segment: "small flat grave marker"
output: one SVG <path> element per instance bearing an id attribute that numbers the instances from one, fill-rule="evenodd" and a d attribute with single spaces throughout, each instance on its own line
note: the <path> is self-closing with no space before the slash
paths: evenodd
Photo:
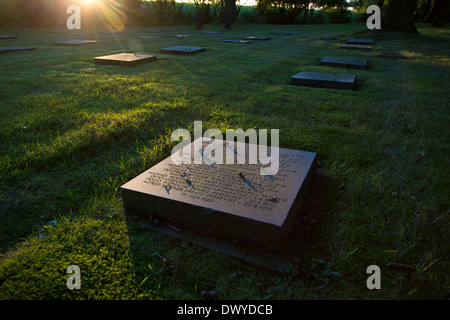
<path id="1" fill-rule="evenodd" d="M 211 31 L 208 31 L 204 32 L 204 34 L 220 34 L 223 32 Z"/>
<path id="2" fill-rule="evenodd" d="M 313 72 L 303 71 L 295 75 L 290 78 L 290 84 L 300 86 L 316 87 L 323 88 L 346 89 L 350 89 L 352 90 L 356 88 L 356 75 L 340 74 L 331 73 Z"/>
<path id="3" fill-rule="evenodd" d="M 17 36 L 5 35 L 0 35 L 0 40 L 16 39 L 17 39 Z"/>
<path id="4" fill-rule="evenodd" d="M 307 193 L 315 171 L 316 153 L 276 148 L 279 155 L 279 168 L 277 173 L 271 176 L 261 175 L 261 163 L 249 164 L 249 151 L 257 152 L 257 145 L 231 141 L 219 141 L 223 146 L 223 156 L 231 149 L 235 155 L 245 151 L 245 164 L 225 164 L 211 163 L 205 150 L 212 140 L 200 138 L 183 148 L 183 153 L 190 149 L 192 161 L 194 159 L 193 148 L 199 148 L 203 160 L 201 164 L 175 164 L 170 156 L 125 184 L 121 186 L 124 206 L 128 212 L 140 215 L 147 219 L 163 221 L 155 230 L 173 235 L 182 239 L 203 245 L 250 262 L 256 262 L 255 256 L 261 257 L 257 250 L 274 253 L 282 252 L 284 248 L 294 245 L 289 239 L 298 240 L 302 235 L 293 232 L 296 217 L 304 215 L 301 204 Z M 272 268 L 278 260 L 271 255 L 263 262 L 257 262 Z M 234 243 L 242 243 L 237 247 L 231 248 Z M 252 251 L 249 246 L 254 246 Z"/>
<path id="5" fill-rule="evenodd" d="M 159 33 L 162 31 L 159 29 L 149 29 L 151 30 L 146 30 L 146 32 L 153 33 Z"/>
<path id="6" fill-rule="evenodd" d="M 281 33 L 284 35 L 287 35 L 300 34 L 300 32 L 286 31 Z"/>
<path id="7" fill-rule="evenodd" d="M 363 69 L 367 68 L 368 64 L 368 61 L 364 59 L 357 59 L 342 57 L 337 57 L 327 56 L 320 61 L 320 65 L 322 65 L 334 67 L 340 67 L 358 69 Z"/>
<path id="8" fill-rule="evenodd" d="M 143 39 L 161 39 L 161 37 L 155 36 L 139 36 L 136 38 Z"/>
<path id="9" fill-rule="evenodd" d="M 103 31 L 105 32 L 101 32 L 101 34 L 114 35 L 122 34 L 126 34 L 126 32 L 124 31 Z"/>
<path id="10" fill-rule="evenodd" d="M 164 37 L 175 38 L 185 38 L 189 37 L 189 35 L 181 34 L 173 34 L 169 35 L 164 35 Z"/>
<path id="11" fill-rule="evenodd" d="M 206 50 L 206 49 L 202 47 L 194 47 L 178 46 L 175 46 L 166 48 L 160 50 L 160 53 L 165 54 L 185 55 L 192 55 L 198 53 L 207 51 Z"/>
<path id="12" fill-rule="evenodd" d="M 345 43 L 350 44 L 355 44 L 370 45 L 374 44 L 374 40 L 372 39 L 349 39 L 345 41 Z"/>
<path id="13" fill-rule="evenodd" d="M 92 44 L 97 43 L 97 41 L 89 40 L 70 40 L 68 41 L 56 42 L 55 45 L 60 46 L 77 46 L 81 45 Z"/>
<path id="14" fill-rule="evenodd" d="M 254 40 L 263 41 L 272 39 L 270 37 L 262 36 L 251 36 L 243 38 L 246 40 Z"/>
<path id="15" fill-rule="evenodd" d="M 152 62 L 157 60 L 157 57 L 153 55 L 149 55 L 130 53 L 121 53 L 117 54 L 110 55 L 97 57 L 94 58 L 94 62 L 98 64 L 107 65 L 129 66 L 133 66 L 138 65 L 144 63 Z"/>
<path id="16" fill-rule="evenodd" d="M 347 49 L 364 50 L 372 50 L 374 46 L 370 45 L 352 44 L 344 44 L 339 47 L 342 49 Z"/>
<path id="17" fill-rule="evenodd" d="M 222 40 L 222 42 L 229 43 L 237 43 L 241 44 L 250 43 L 252 42 L 248 40 Z"/>
<path id="18" fill-rule="evenodd" d="M 24 47 L 16 46 L 14 47 L 0 47 L 0 54 L 4 54 L 12 52 L 25 51 L 29 51 L 36 50 L 36 48 L 34 47 Z"/>

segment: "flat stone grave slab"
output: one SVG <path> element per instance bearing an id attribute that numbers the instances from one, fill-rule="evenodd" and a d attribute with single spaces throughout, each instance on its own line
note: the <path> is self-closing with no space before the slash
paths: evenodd
<path id="1" fill-rule="evenodd" d="M 290 78 L 290 84 L 300 86 L 316 87 L 323 88 L 346 89 L 350 89 L 352 90 L 356 88 L 356 75 L 338 74 L 333 73 L 311 72 L 303 71 L 295 75 Z"/>
<path id="2" fill-rule="evenodd" d="M 181 34 L 173 34 L 169 35 L 164 35 L 164 37 L 175 38 L 185 38 L 189 37 L 189 35 Z"/>
<path id="3" fill-rule="evenodd" d="M 368 45 L 352 44 L 344 44 L 340 46 L 340 49 L 347 49 L 364 50 L 372 50 L 373 48 L 373 46 L 372 45 Z"/>
<path id="4" fill-rule="evenodd" d="M 300 34 L 300 32 L 286 31 L 281 33 L 284 35 L 289 35 Z"/>
<path id="5" fill-rule="evenodd" d="M 160 53 L 165 54 L 185 55 L 191 55 L 203 52 L 207 51 L 206 50 L 206 49 L 202 47 L 194 47 L 178 46 L 175 46 L 166 48 L 160 50 Z"/>
<path id="6" fill-rule="evenodd" d="M 356 59 L 343 57 L 339 57 L 327 56 L 320 61 L 320 65 L 335 67 L 351 68 L 356 69 L 363 69 L 367 68 L 368 64 L 368 61 L 364 59 Z"/>
<path id="7" fill-rule="evenodd" d="M 143 39 L 162 39 L 162 37 L 156 36 L 139 36 L 136 38 Z"/>
<path id="8" fill-rule="evenodd" d="M 349 39 L 345 41 L 345 43 L 350 44 L 355 44 L 370 45 L 374 44 L 374 40 L 372 39 Z"/>
<path id="9" fill-rule="evenodd" d="M 146 30 L 146 32 L 153 33 L 158 33 L 163 32 L 159 29 L 149 29 L 151 30 Z"/>
<path id="10" fill-rule="evenodd" d="M 272 175 L 262 175 L 261 170 L 264 166 L 258 161 L 253 164 L 249 164 L 249 153 L 258 151 L 257 145 L 231 141 L 216 140 L 217 145 L 223 145 L 222 150 L 214 148 L 214 155 L 228 154 L 236 158 L 241 155 L 245 158 L 244 164 L 233 163 L 228 165 L 224 159 L 223 164 L 213 162 L 211 158 L 212 152 L 208 149 L 213 140 L 199 138 L 182 149 L 183 154 L 191 149 L 191 155 L 186 158 L 194 160 L 194 150 L 198 150 L 201 163 L 176 164 L 170 156 L 125 184 L 121 186 L 124 206 L 128 212 L 141 216 L 154 222 L 157 218 L 161 232 L 170 232 L 177 237 L 188 239 L 193 235 L 208 238 L 203 244 L 216 247 L 215 249 L 229 254 L 225 248 L 238 244 L 233 255 L 249 256 L 249 247 L 265 252 L 277 254 L 293 243 L 287 239 L 302 237 L 298 234 L 293 234 L 296 217 L 302 215 L 301 208 L 315 172 L 316 160 L 316 153 L 279 148 L 273 148 L 272 153 L 278 152 L 278 171 Z"/>
<path id="11" fill-rule="evenodd" d="M 77 46 L 81 45 L 92 44 L 97 43 L 97 41 L 89 40 L 67 40 L 69 41 L 56 42 L 55 45 L 60 46 Z"/>
<path id="12" fill-rule="evenodd" d="M 100 33 L 102 34 L 113 35 L 126 34 L 126 32 L 124 31 L 104 31 Z"/>
<path id="13" fill-rule="evenodd" d="M 12 52 L 27 51 L 37 50 L 36 49 L 35 47 L 24 47 L 16 46 L 14 47 L 0 47 L 0 54 L 4 54 Z"/>
<path id="14" fill-rule="evenodd" d="M 223 32 L 213 31 L 208 31 L 204 32 L 204 34 L 220 34 Z"/>
<path id="15" fill-rule="evenodd" d="M 132 53 L 121 53 L 117 54 L 109 55 L 97 57 L 94 58 L 94 62 L 98 64 L 107 65 L 129 66 L 133 66 L 145 63 L 156 61 L 157 57 L 153 55 L 138 54 Z"/>
<path id="16" fill-rule="evenodd" d="M 241 44 L 250 43 L 252 42 L 248 40 L 221 40 L 221 42 L 230 43 L 237 43 Z"/>
<path id="17" fill-rule="evenodd" d="M 17 39 L 17 36 L 5 35 L 0 35 L 0 40 L 16 39 Z"/>
<path id="18" fill-rule="evenodd" d="M 246 40 L 256 40 L 263 41 L 272 39 L 270 37 L 262 36 L 251 36 L 243 38 Z"/>

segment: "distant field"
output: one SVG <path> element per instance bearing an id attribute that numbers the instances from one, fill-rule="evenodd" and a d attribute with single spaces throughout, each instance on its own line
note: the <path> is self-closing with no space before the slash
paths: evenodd
<path id="1" fill-rule="evenodd" d="M 219 299 L 443 299 L 449 297 L 449 129 L 450 28 L 434 29 L 418 24 L 420 36 L 387 35 L 367 33 L 353 34 L 365 30 L 364 24 L 274 26 L 250 24 L 233 24 L 233 31 L 219 34 L 202 34 L 208 30 L 222 30 L 222 25 L 212 24 L 199 31 L 190 26 L 181 26 L 178 33 L 189 34 L 190 38 L 137 39 L 147 28 L 130 28 L 125 35 L 94 34 L 87 36 L 70 36 L 45 29 L 1 29 L 0 34 L 17 34 L 18 40 L 1 40 L 0 46 L 37 46 L 37 51 L 0 55 L 0 299 L 200 299 L 202 290 L 215 290 Z M 147 229 L 137 220 L 124 215 L 119 186 L 169 155 L 174 143 L 169 139 L 173 129 L 184 128 L 193 131 L 194 120 L 203 120 L 203 129 L 216 128 L 220 130 L 257 128 L 280 129 L 280 147 L 316 152 L 325 175 L 320 184 L 320 204 L 315 210 L 308 241 L 297 252 L 302 264 L 282 274 L 271 273 L 210 250 L 176 240 Z M 357 74 L 358 91 L 297 87 L 288 85 L 289 77 L 303 70 Z M 158 55 L 158 62 L 131 68 L 94 65 L 95 56 L 131 51 Z M 370 70 L 349 70 L 318 66 L 318 62 L 328 54 L 369 59 Z M 347 37 L 373 37 L 376 43 L 373 51 L 341 51 L 338 46 Z M 188 57 L 159 54 L 159 49 L 173 45 L 205 46 L 207 52 Z M 82 273 L 82 290 L 68 290 L 66 268 L 78 264 Z M 379 265 L 382 273 L 382 290 L 367 290 L 368 265 Z M 222 43 L 220 39 L 240 39 L 250 35 L 269 35 L 271 40 L 239 45 Z M 75 48 L 54 46 L 54 42 L 72 38 L 99 41 L 95 44 Z M 300 31 L 298 35 L 282 36 L 281 31 Z"/>

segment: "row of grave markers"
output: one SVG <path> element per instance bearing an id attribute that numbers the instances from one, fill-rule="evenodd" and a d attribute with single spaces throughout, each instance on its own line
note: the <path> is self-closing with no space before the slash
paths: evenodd
<path id="1" fill-rule="evenodd" d="M 315 87 L 356 90 L 356 75 L 317 72 L 301 71 L 291 77 L 289 83 L 293 85 Z M 120 53 L 118 54 L 95 57 L 94 62 L 98 64 L 105 64 L 125 66 L 133 66 L 138 64 L 156 61 L 157 57 L 153 55 L 126 53 Z M 358 69 L 365 69 L 368 65 L 368 61 L 364 59 L 356 59 L 340 57 L 328 56 L 320 61 L 320 65 Z M 159 50 L 161 54 L 166 54 L 189 55 L 207 51 L 202 47 L 173 46 Z M 340 46 L 341 49 L 361 49 L 372 50 L 374 42 L 372 39 L 350 39 Z M 249 43 L 253 40 L 260 41 L 265 41 L 270 40 L 270 37 L 262 36 L 250 36 L 243 39 L 222 40 L 222 42 L 231 43 Z M 56 42 L 55 45 L 62 46 L 74 46 L 98 43 L 97 41 L 89 40 L 71 40 L 67 41 Z M 24 47 L 15 46 L 11 47 L 0 47 L 0 53 L 4 53 L 22 51 L 37 50 L 33 47 Z M 183 38 L 188 37 L 190 35 L 178 34 L 172 35 L 165 35 L 165 37 L 172 37 Z M 2 35 L 0 40 L 7 39 L 17 39 L 16 36 Z M 145 36 L 141 36 L 137 38 L 148 39 L 157 39 L 161 37 Z M 118 32 L 102 32 L 110 34 L 122 34 L 125 32 L 120 31 Z M 283 32 L 284 35 L 296 34 L 299 32 Z M 208 31 L 209 34 L 216 34 L 221 32 Z M 160 32 L 160 30 L 148 30 L 154 33 Z M 81 36 L 86 33 L 80 33 Z"/>

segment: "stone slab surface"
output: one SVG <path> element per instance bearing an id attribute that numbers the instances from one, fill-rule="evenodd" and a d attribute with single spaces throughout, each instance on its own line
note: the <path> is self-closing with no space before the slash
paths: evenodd
<path id="1" fill-rule="evenodd" d="M 185 55 L 190 55 L 198 53 L 205 52 L 206 50 L 205 48 L 201 47 L 194 47 L 178 46 L 175 46 L 166 48 L 160 50 L 160 53 L 165 54 Z"/>
<path id="2" fill-rule="evenodd" d="M 223 32 L 211 31 L 208 31 L 204 32 L 204 34 L 220 34 Z"/>
<path id="3" fill-rule="evenodd" d="M 373 48 L 373 46 L 371 45 L 353 44 L 344 44 L 339 47 L 342 49 L 346 49 L 363 50 L 372 50 Z"/>
<path id="4" fill-rule="evenodd" d="M 289 35 L 300 34 L 300 32 L 286 31 L 282 32 L 283 35 Z"/>
<path id="5" fill-rule="evenodd" d="M 5 35 L 0 35 L 0 40 L 16 39 L 17 39 L 17 36 Z"/>
<path id="6" fill-rule="evenodd" d="M 223 146 L 223 154 L 230 152 L 232 156 L 245 155 L 245 164 L 220 164 L 212 162 L 208 146 L 211 140 L 199 139 L 188 145 L 182 150 L 203 150 L 200 160 L 202 164 L 175 164 L 170 156 L 125 184 L 121 188 L 125 208 L 146 217 L 159 217 L 173 224 L 190 228 L 209 235 L 237 240 L 271 250 L 279 250 L 291 234 L 295 218 L 299 213 L 300 204 L 308 190 L 315 169 L 316 153 L 277 148 L 279 155 L 279 171 L 273 175 L 261 175 L 261 163 L 249 164 L 249 150 L 255 151 L 256 145 L 218 140 Z"/>
<path id="7" fill-rule="evenodd" d="M 144 63 L 152 62 L 157 60 L 157 57 L 153 55 L 138 54 L 132 53 L 121 53 L 117 54 L 109 55 L 97 57 L 94 58 L 94 62 L 98 64 L 108 65 L 129 66 L 133 66 Z"/>
<path id="8" fill-rule="evenodd" d="M 243 38 L 246 40 L 256 40 L 263 41 L 272 39 L 270 37 L 262 36 L 251 36 Z"/>
<path id="9" fill-rule="evenodd" d="M 16 46 L 14 47 L 0 47 L 0 54 L 4 54 L 12 52 L 27 51 L 37 50 L 36 49 L 35 47 L 24 47 Z"/>
<path id="10" fill-rule="evenodd" d="M 56 42 L 55 45 L 60 46 L 77 46 L 81 45 L 92 44 L 97 43 L 97 41 L 89 40 L 70 40 L 68 41 Z"/>
<path id="11" fill-rule="evenodd" d="M 339 57 L 327 56 L 320 61 L 320 65 L 335 67 L 353 68 L 356 69 L 363 69 L 367 68 L 368 64 L 368 61 L 364 59 L 358 59 L 343 57 Z"/>
<path id="12" fill-rule="evenodd" d="M 189 37 L 189 35 L 183 34 L 173 34 L 169 35 L 164 35 L 164 37 L 173 38 L 185 38 Z"/>
<path id="13" fill-rule="evenodd" d="M 291 77 L 290 84 L 294 85 L 325 88 L 346 89 L 356 89 L 356 75 L 340 74 L 331 73 L 313 72 L 303 71 Z"/>
<path id="14" fill-rule="evenodd" d="M 345 43 L 350 44 L 363 44 L 370 45 L 374 44 L 374 40 L 372 39 L 349 39 L 345 41 Z"/>
<path id="15" fill-rule="evenodd" d="M 136 38 L 143 39 L 161 39 L 161 37 L 157 36 L 139 36 Z"/>
<path id="16" fill-rule="evenodd" d="M 221 40 L 222 42 L 229 43 L 237 43 L 241 44 L 250 43 L 252 42 L 248 40 Z"/>

